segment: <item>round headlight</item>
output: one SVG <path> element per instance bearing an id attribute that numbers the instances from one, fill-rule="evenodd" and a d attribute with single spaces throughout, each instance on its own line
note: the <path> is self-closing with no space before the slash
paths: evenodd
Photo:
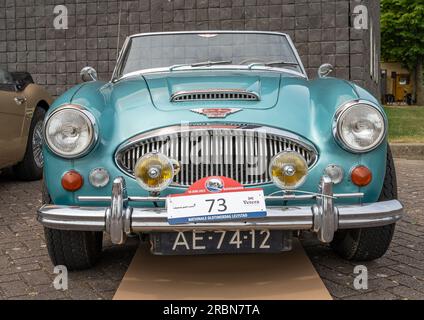
<path id="1" fill-rule="evenodd" d="M 174 169 L 175 165 L 170 159 L 161 153 L 154 152 L 152 153 L 148 153 L 144 155 L 137 161 L 134 172 L 137 181 L 141 187 L 148 191 L 158 192 L 164 189 L 170 185 L 174 177 Z"/>
<path id="2" fill-rule="evenodd" d="M 53 153 L 65 158 L 75 158 L 84 155 L 94 143 L 96 138 L 95 125 L 94 118 L 90 113 L 78 106 L 71 106 L 73 105 L 61 108 L 51 114 L 47 120 L 45 126 L 45 138 L 47 145 Z"/>
<path id="3" fill-rule="evenodd" d="M 306 161 L 301 155 L 296 152 L 288 151 L 290 152 L 282 152 L 276 155 L 271 161 L 269 169 L 269 173 L 274 183 L 278 186 L 283 189 L 293 189 L 297 188 L 303 184 L 307 176 L 308 172 L 308 166 Z"/>
<path id="4" fill-rule="evenodd" d="M 386 132 L 386 121 L 381 111 L 372 105 L 359 102 L 354 104 L 350 104 L 340 109 L 336 115 L 335 124 L 335 136 L 337 141 L 346 149 L 353 152 L 367 152 L 374 149 L 384 140 Z"/>

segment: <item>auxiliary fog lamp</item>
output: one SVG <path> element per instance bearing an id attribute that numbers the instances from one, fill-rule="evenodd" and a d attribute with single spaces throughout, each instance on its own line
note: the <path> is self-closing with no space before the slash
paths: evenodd
<path id="1" fill-rule="evenodd" d="M 134 174 L 139 185 L 144 189 L 151 192 L 158 192 L 163 190 L 171 184 L 175 175 L 179 173 L 179 164 L 177 161 L 170 159 L 162 153 L 156 152 L 152 152 L 146 154 L 139 158 L 134 169 Z"/>
<path id="2" fill-rule="evenodd" d="M 293 151 L 285 151 L 280 153 L 273 157 L 270 164 L 269 169 L 269 173 L 274 183 L 275 184 L 282 189 L 295 189 L 299 187 L 303 184 L 306 179 L 308 172 L 308 166 L 305 159 L 298 153 Z"/>

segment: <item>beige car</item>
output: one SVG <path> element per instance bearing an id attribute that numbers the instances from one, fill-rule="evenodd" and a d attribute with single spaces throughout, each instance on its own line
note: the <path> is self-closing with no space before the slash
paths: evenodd
<path id="1" fill-rule="evenodd" d="M 41 87 L 35 84 L 30 74 L 25 72 L 10 72 L 0 69 L 0 170 L 12 166 L 19 179 L 26 180 L 36 180 L 41 178 L 43 170 L 43 156 L 42 152 L 43 132 L 43 121 L 47 110 L 52 102 L 51 96 Z"/>

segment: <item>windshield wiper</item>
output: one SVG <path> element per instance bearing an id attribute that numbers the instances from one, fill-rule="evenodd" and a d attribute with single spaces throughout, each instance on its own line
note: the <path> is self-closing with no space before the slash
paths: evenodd
<path id="1" fill-rule="evenodd" d="M 169 70 L 172 71 L 178 68 L 183 67 L 195 67 L 208 66 L 226 64 L 230 64 L 233 62 L 230 60 L 225 60 L 221 61 L 207 61 L 190 64 L 182 64 L 174 65 L 169 67 Z"/>
<path id="2" fill-rule="evenodd" d="M 247 67 L 250 69 L 255 66 L 270 66 L 277 65 L 294 66 L 298 66 L 298 63 L 292 62 L 288 62 L 283 60 L 280 60 L 276 61 L 272 61 L 264 63 L 260 62 L 252 63 Z"/>
<path id="3" fill-rule="evenodd" d="M 229 60 L 224 60 L 222 61 L 210 61 L 200 62 L 192 64 L 190 65 L 193 67 L 204 66 L 208 66 L 224 64 L 230 64 L 233 62 Z"/>

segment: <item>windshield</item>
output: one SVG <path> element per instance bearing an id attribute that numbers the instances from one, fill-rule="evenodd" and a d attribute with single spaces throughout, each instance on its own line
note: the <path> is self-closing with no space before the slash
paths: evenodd
<path id="1" fill-rule="evenodd" d="M 160 68 L 167 68 L 171 71 L 176 70 L 181 67 L 206 67 L 217 66 L 224 68 L 229 66 L 240 65 L 248 66 L 252 68 L 260 66 L 276 68 L 284 68 L 303 73 L 302 69 L 288 38 L 282 34 L 226 32 L 227 33 L 192 33 L 150 34 L 130 37 L 115 77 L 120 77 L 129 73 L 147 69 Z"/>

